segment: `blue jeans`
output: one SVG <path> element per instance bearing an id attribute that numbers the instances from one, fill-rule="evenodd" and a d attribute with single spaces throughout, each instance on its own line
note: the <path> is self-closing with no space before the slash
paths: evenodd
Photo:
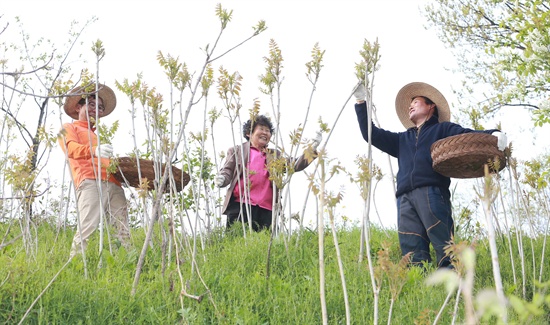
<path id="1" fill-rule="evenodd" d="M 401 250 L 403 255 L 413 251 L 412 264 L 422 264 L 423 261 L 431 262 L 430 250 L 430 242 L 436 251 L 437 267 L 448 267 L 450 264 L 450 258 L 445 254 L 444 249 L 449 243 L 454 232 L 454 223 L 452 217 L 450 198 L 448 191 L 443 191 L 438 187 L 428 186 L 426 187 L 418 188 L 403 194 L 397 198 L 398 226 L 398 233 Z"/>

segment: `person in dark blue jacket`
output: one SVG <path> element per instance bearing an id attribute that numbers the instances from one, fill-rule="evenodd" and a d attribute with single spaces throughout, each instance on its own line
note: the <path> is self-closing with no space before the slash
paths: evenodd
<path id="1" fill-rule="evenodd" d="M 430 242 L 436 253 L 437 264 L 439 268 L 450 267 L 450 259 L 443 250 L 451 240 L 454 230 L 454 222 L 452 216 L 450 196 L 450 178 L 437 173 L 433 168 L 430 150 L 432 144 L 438 140 L 451 136 L 471 132 L 495 133 L 498 138 L 499 150 L 506 148 L 506 136 L 497 129 L 478 131 L 463 127 L 450 121 L 450 109 L 445 97 L 435 88 L 428 84 L 420 82 L 406 84 L 398 93 L 396 99 L 396 109 L 398 117 L 407 130 L 403 132 L 392 132 L 377 127 L 372 123 L 371 135 L 372 145 L 398 159 L 397 187 L 396 191 L 398 235 L 402 254 L 413 253 L 411 263 L 419 265 L 431 261 Z M 368 142 L 368 124 L 367 109 L 365 101 L 366 88 L 362 84 L 353 92 L 356 99 L 355 109 L 362 136 Z"/>

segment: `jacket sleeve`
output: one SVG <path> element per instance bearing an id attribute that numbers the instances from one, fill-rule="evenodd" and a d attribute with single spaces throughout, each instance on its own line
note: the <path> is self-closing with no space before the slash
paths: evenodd
<path id="1" fill-rule="evenodd" d="M 307 167 L 316 159 L 316 155 L 307 154 L 305 150 L 302 155 L 298 157 L 293 157 L 283 154 L 280 150 L 276 149 L 268 149 L 267 163 L 268 167 L 273 161 L 278 160 L 284 160 L 287 169 L 292 168 L 294 172 L 302 171 Z"/>
<path id="2" fill-rule="evenodd" d="M 355 104 L 355 109 L 358 121 L 362 136 L 365 141 L 370 143 L 377 148 L 382 151 L 389 154 L 394 157 L 397 157 L 399 152 L 399 133 L 389 131 L 376 127 L 371 121 L 371 135 L 372 141 L 370 141 L 368 131 L 368 119 L 366 107 L 366 103 L 359 104 Z"/>
<path id="3" fill-rule="evenodd" d="M 316 155 L 315 155 L 311 157 L 307 158 L 305 153 L 296 159 L 295 158 L 294 169 L 296 171 L 301 171 L 308 167 L 317 157 Z"/>
<path id="4" fill-rule="evenodd" d="M 234 176 L 237 159 L 236 155 L 237 155 L 239 151 L 234 149 L 236 147 L 232 147 L 228 149 L 226 159 L 223 167 L 219 170 L 219 175 L 224 176 L 224 182 L 222 186 L 220 187 L 224 187 L 228 185 L 232 180 Z"/>
<path id="5" fill-rule="evenodd" d="M 286 157 L 287 165 L 289 166 L 293 166 L 294 171 L 297 172 L 301 171 L 308 167 L 317 157 L 316 153 L 316 151 L 314 155 L 313 152 L 308 153 L 307 151 L 303 151 L 305 152 L 300 156 L 296 158 L 297 157 Z M 278 150 L 276 150 L 277 157 L 281 157 L 282 153 Z"/>
<path id="6" fill-rule="evenodd" d="M 468 128 L 463 127 L 458 124 L 450 122 L 444 122 L 447 126 L 447 136 L 451 136 L 466 133 L 484 133 L 491 134 L 495 132 L 500 132 L 500 130 L 496 129 L 480 130 L 476 130 Z"/>
<path id="7" fill-rule="evenodd" d="M 59 143 L 63 151 L 67 153 L 68 157 L 72 159 L 88 159 L 92 158 L 92 154 L 95 150 L 95 146 L 93 144 L 90 148 L 89 144 L 84 145 L 80 143 L 78 135 L 74 127 L 70 124 L 66 124 L 62 127 L 65 131 L 64 137 L 59 137 Z M 92 139 L 92 145 L 94 142 Z"/>

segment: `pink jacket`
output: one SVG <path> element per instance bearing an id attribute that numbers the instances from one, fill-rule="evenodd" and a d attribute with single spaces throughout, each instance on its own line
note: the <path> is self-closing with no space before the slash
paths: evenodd
<path id="1" fill-rule="evenodd" d="M 244 168 L 248 165 L 250 150 L 250 142 L 246 142 L 240 145 L 228 149 L 224 166 L 220 169 L 219 174 L 224 176 L 225 180 L 221 187 L 229 185 L 222 208 L 222 212 L 224 215 L 230 202 L 233 191 L 239 179 L 242 178 Z M 287 167 L 287 172 L 295 172 L 304 170 L 315 158 L 307 159 L 304 153 L 298 159 L 294 158 L 285 158 Z M 267 158 L 268 167 L 271 162 L 282 156 L 282 154 L 279 150 L 273 149 L 268 149 Z M 279 188 L 276 188 L 277 192 L 276 197 L 278 197 Z"/>

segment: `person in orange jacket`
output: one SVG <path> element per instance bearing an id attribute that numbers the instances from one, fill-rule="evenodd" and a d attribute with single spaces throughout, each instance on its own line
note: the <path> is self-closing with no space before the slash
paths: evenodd
<path id="1" fill-rule="evenodd" d="M 59 143 L 69 162 L 76 191 L 78 216 L 77 230 L 72 243 L 70 258 L 85 250 L 89 238 L 98 227 L 102 214 L 108 214 L 116 232 L 116 237 L 124 247 L 129 248 L 129 229 L 126 197 L 120 183 L 112 175 L 108 175 L 106 171 L 113 153 L 113 147 L 109 144 L 98 143 L 95 125 L 97 120 L 110 114 L 116 106 L 116 97 L 112 89 L 105 85 L 98 84 L 98 92 L 94 86 L 75 88 L 66 99 L 64 105 L 64 111 L 75 121 L 63 124 L 64 136 L 59 139 Z"/>

